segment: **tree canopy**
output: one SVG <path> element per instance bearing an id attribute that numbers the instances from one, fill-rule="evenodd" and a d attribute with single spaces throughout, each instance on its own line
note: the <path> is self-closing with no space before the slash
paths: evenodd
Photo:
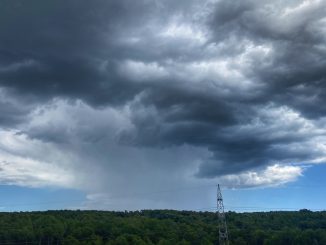
<path id="1" fill-rule="evenodd" d="M 210 212 L 176 211 L 172 210 L 146 210 L 130 212 L 92 211 L 72 211 L 64 210 L 62 211 L 28 212 L 0 213 L 0 244 L 43 244 L 96 245 L 174 245 L 203 245 L 218 244 L 217 214 Z M 326 244 L 326 212 L 312 212 L 307 209 L 295 212 L 268 212 L 242 213 L 228 212 L 226 215 L 229 232 L 230 244 L 276 245 L 281 244 L 292 245 L 310 244 L 314 245 Z"/>

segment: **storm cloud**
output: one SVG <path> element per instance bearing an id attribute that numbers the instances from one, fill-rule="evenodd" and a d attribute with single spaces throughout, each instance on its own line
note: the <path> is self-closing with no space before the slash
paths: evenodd
<path id="1" fill-rule="evenodd" d="M 325 3 L 321 1 L 252 1 L 248 0 L 220 1 L 103 1 L 13 1 L 5 0 L 0 3 L 0 132 L 7 141 L 0 146 L 1 183 L 32 186 L 57 185 L 83 189 L 91 193 L 115 193 L 132 185 L 135 190 L 152 188 L 160 189 L 168 181 L 172 185 L 184 186 L 221 181 L 230 186 L 237 187 L 276 185 L 292 181 L 301 176 L 305 165 L 325 162 L 326 90 L 326 30 Z M 35 177 L 22 167 L 22 159 L 29 159 L 25 165 L 40 171 Z M 52 166 L 55 177 L 44 177 L 43 165 Z M 53 153 L 44 156 L 44 148 Z"/>

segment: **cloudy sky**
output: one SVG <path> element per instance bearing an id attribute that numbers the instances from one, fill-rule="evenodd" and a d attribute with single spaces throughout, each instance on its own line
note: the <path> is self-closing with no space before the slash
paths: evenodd
<path id="1" fill-rule="evenodd" d="M 259 0 L 138 0 L 69 0 L 45 1 L 1 0 L 0 8 L 0 193 L 7 197 L 0 204 L 2 210 L 20 210 L 59 208 L 126 209 L 156 208 L 201 209 L 215 205 L 215 184 L 220 183 L 225 190 L 226 204 L 231 207 L 257 206 L 266 207 L 323 208 L 326 200 L 318 195 L 326 184 L 322 175 L 326 170 L 326 93 L 326 1 L 320 0 L 263 1 Z"/>

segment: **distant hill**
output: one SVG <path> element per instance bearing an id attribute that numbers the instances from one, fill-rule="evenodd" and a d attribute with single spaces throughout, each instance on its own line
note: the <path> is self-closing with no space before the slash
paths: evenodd
<path id="1" fill-rule="evenodd" d="M 165 210 L 149 210 L 130 212 L 86 211 L 64 211 L 28 212 L 0 213 L 0 244 L 49 244 L 53 245 L 60 244 L 77 245 L 81 244 L 106 245 L 141 245 L 148 244 L 169 245 L 185 245 L 189 244 L 200 245 L 218 244 L 217 215 L 211 212 L 200 212 Z M 272 212 L 240 213 L 230 212 L 226 214 L 230 238 L 230 244 L 240 245 L 244 244 L 263 245 L 291 244 L 326 245 L 326 212 L 312 212 L 307 209 L 295 212 Z"/>

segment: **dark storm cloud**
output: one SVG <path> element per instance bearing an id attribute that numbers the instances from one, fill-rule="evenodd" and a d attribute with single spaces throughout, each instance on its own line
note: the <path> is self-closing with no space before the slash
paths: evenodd
<path id="1" fill-rule="evenodd" d="M 265 85 L 265 89 L 261 95 L 257 100 L 263 102 L 272 101 L 276 103 L 289 105 L 299 111 L 304 115 L 310 118 L 316 118 L 324 116 L 326 111 L 317 104 L 325 103 L 326 68 L 325 32 L 323 28 L 323 21 L 324 15 L 323 11 L 324 3 L 319 1 L 304 2 L 300 1 L 278 2 L 274 5 L 270 5 L 263 2 L 253 1 L 219 1 L 209 23 L 214 33 L 213 39 L 217 42 L 233 39 L 240 43 L 246 39 L 257 45 L 270 45 L 275 51 L 269 58 L 269 63 L 265 65 L 260 63 L 254 63 L 254 67 L 251 72 L 254 78 Z M 297 13 L 291 15 L 291 13 L 284 17 L 284 12 L 288 8 L 296 9 Z"/>
<path id="2" fill-rule="evenodd" d="M 217 44 L 230 41 L 235 43 L 249 42 L 253 45 L 268 45 L 273 51 L 268 56 L 266 64 L 253 60 L 250 71 L 244 71 L 257 82 L 264 85 L 256 97 L 251 98 L 243 108 L 245 110 L 252 107 L 252 103 L 263 105 L 271 103 L 277 106 L 286 106 L 296 111 L 304 117 L 311 120 L 318 120 L 325 117 L 325 105 L 326 66 L 325 31 L 323 27 L 323 11 L 324 3 L 316 1 L 306 2 L 296 1 L 271 5 L 257 1 L 219 1 L 214 12 L 211 16 L 209 23 L 213 33 L 212 41 Z M 227 132 L 235 137 L 226 139 L 221 135 L 217 137 L 217 142 L 210 147 L 220 164 L 211 162 L 200 168 L 199 176 L 213 176 L 217 173 L 228 173 L 254 167 L 266 163 L 287 161 L 292 162 L 305 162 L 319 154 L 304 143 L 313 137 L 313 133 L 295 135 L 295 131 L 300 130 L 300 126 L 295 127 L 288 121 L 289 127 L 287 133 L 274 139 L 262 138 L 258 129 L 253 127 L 251 132 L 241 137 L 231 131 Z M 287 7 L 298 12 L 286 17 L 281 17 Z M 306 146 L 298 150 L 291 149 L 290 145 L 297 143 Z M 269 131 L 270 135 L 276 134 L 280 128 Z M 228 163 L 231 168 L 224 167 Z M 268 122 L 267 127 L 274 122 Z"/>
<path id="3" fill-rule="evenodd" d="M 57 1 L 53 4 L 42 1 L 34 0 L 29 2 L 23 1 L 1 1 L 0 63 L 4 67 L 0 72 L 0 82 L 2 86 L 15 89 L 23 95 L 27 93 L 41 98 L 48 99 L 58 96 L 63 96 L 83 99 L 93 104 L 105 104 L 111 102 L 124 103 L 145 88 L 139 88 L 116 74 L 116 66 L 119 61 L 125 59 L 155 60 L 160 59 L 167 53 L 171 55 L 178 51 L 165 47 L 163 52 L 157 47 L 148 32 L 154 31 L 145 26 L 154 19 L 155 28 L 160 28 L 160 23 L 165 22 L 165 16 L 184 7 L 182 2 L 163 5 L 150 1 L 108 1 L 96 0 L 91 2 L 87 1 Z M 130 44 L 128 40 L 134 36 L 141 36 L 140 44 Z"/>
<path id="4" fill-rule="evenodd" d="M 199 168 L 197 177 L 213 177 L 256 168 L 277 162 L 291 163 L 308 161 L 322 156 L 320 151 L 312 151 L 314 144 L 307 132 L 298 132 L 308 123 L 312 124 L 310 132 L 316 136 L 323 136 L 323 132 L 318 131 L 318 124 L 326 114 L 325 107 L 319 105 L 326 104 L 325 75 L 325 34 L 322 7 L 323 3 L 313 2 L 307 7 L 301 1 L 279 2 L 272 5 L 259 1 L 219 1 L 215 3 L 199 4 L 195 1 L 57 1 L 53 2 L 39 1 L 5 1 L 0 2 L 0 87 L 10 92 L 10 96 L 32 103 L 34 108 L 55 98 L 84 101 L 95 108 L 129 108 L 132 127 L 120 131 L 116 142 L 142 148 L 155 147 L 164 148 L 187 145 L 208 149 L 212 154 Z M 28 109 L 22 103 L 20 110 L 0 101 L 0 125 L 21 123 Z M 62 144 L 62 138 L 56 136 L 70 131 L 46 125 L 36 129 L 22 130 L 31 137 Z M 100 135 L 106 128 L 94 126 L 86 138 L 80 135 L 80 140 L 93 139 L 89 134 Z M 299 141 L 310 150 L 299 152 L 290 147 Z"/>
<path id="5" fill-rule="evenodd" d="M 2 125 L 4 127 L 8 127 L 10 128 L 15 125 L 21 122 L 25 121 L 25 117 L 28 112 L 28 111 L 23 110 L 21 107 L 18 107 L 10 103 L 6 102 L 1 102 L 0 100 L 0 125 Z"/>
<path id="6" fill-rule="evenodd" d="M 127 32 L 126 24 L 130 21 L 141 26 L 142 18 L 130 13 L 131 9 L 141 14 L 144 9 L 137 5 L 130 9 L 131 2 L 94 1 L 91 3 L 87 1 L 58 1 L 54 3 L 49 3 L 42 1 L 1 1 L 1 19 L 0 46 L 1 64 L 3 68 L 0 73 L 1 86 L 14 89 L 23 95 L 28 94 L 34 95 L 40 98 L 49 99 L 58 96 L 64 96 L 84 99 L 94 103 L 104 103 L 111 100 L 113 94 L 118 94 L 123 99 L 128 96 L 128 90 L 132 90 L 132 86 L 125 87 L 124 91 L 120 88 L 124 86 L 124 81 L 114 76 L 114 58 L 109 54 L 114 52 L 114 40 L 117 30 L 121 28 Z M 106 62 L 105 72 L 99 69 L 102 62 Z"/>

